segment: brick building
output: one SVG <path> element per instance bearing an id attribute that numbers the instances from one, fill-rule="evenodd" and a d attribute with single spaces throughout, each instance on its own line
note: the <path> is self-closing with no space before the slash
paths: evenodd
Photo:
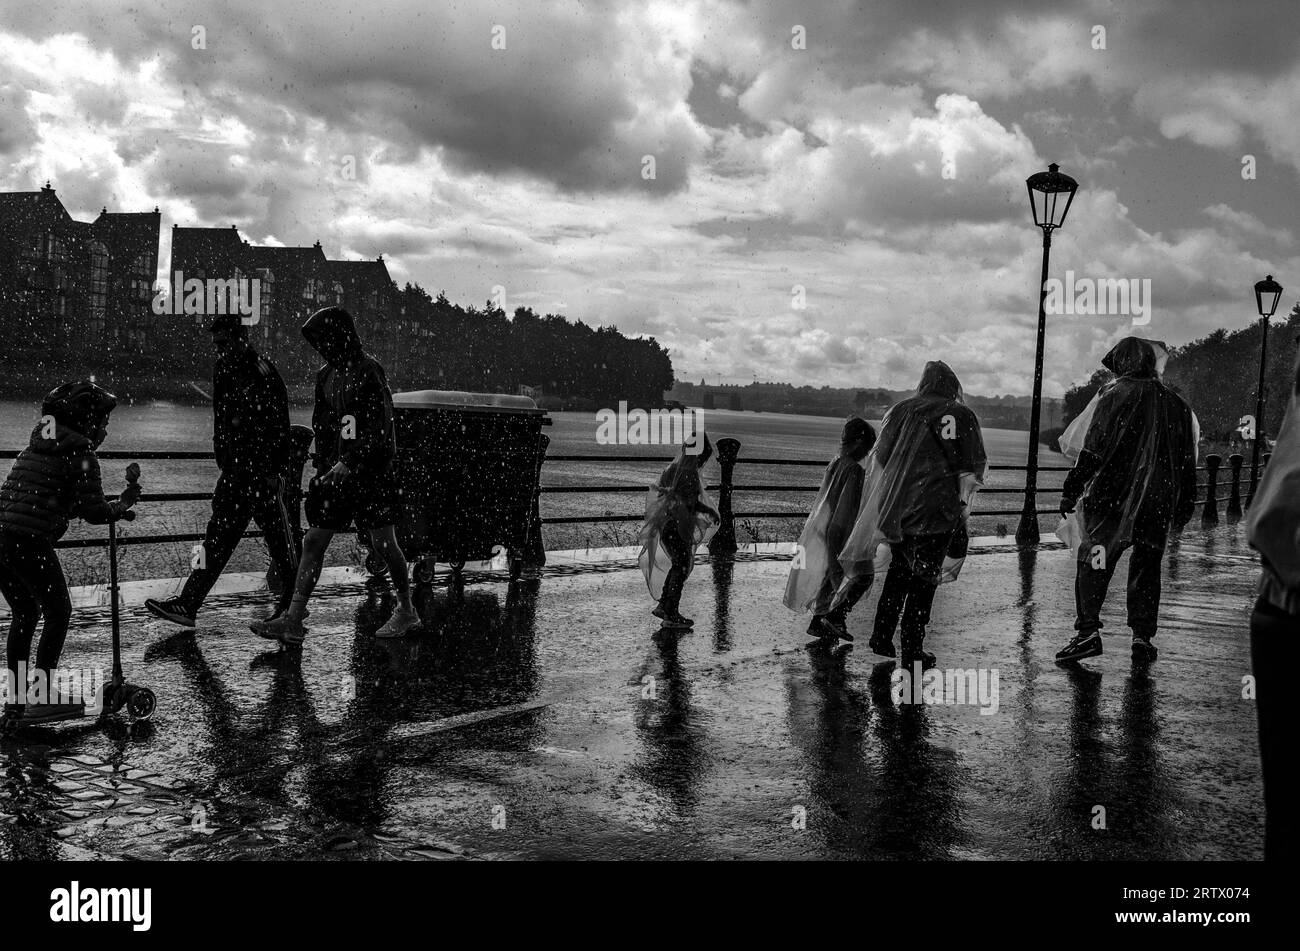
<path id="1" fill-rule="evenodd" d="M 160 228 L 160 211 L 133 213 L 102 212 L 92 223 L 73 220 L 48 182 L 40 191 L 0 193 L 0 334 L 12 356 L 9 386 L 56 384 L 58 374 L 112 373 L 151 362 L 148 343 L 160 327 L 150 305 L 157 266 Z"/>
<path id="2" fill-rule="evenodd" d="M 258 278 L 260 285 L 260 312 L 258 324 L 252 328 L 251 339 L 258 350 L 278 364 L 287 383 L 293 384 L 308 380 L 321 361 L 301 337 L 301 326 L 310 314 L 321 307 L 337 305 L 347 308 L 357 320 L 358 328 L 368 348 L 389 365 L 403 352 L 393 331 L 397 323 L 392 281 L 382 258 L 372 261 L 332 261 L 326 258 L 319 242 L 309 247 L 254 246 L 240 236 L 236 228 L 184 228 L 173 225 L 170 274 L 181 272 L 186 280 Z M 196 346 L 207 347 L 206 335 L 198 334 Z M 210 358 L 196 352 L 196 360 L 210 366 Z M 182 317 L 174 319 L 206 323 L 207 318 Z"/>

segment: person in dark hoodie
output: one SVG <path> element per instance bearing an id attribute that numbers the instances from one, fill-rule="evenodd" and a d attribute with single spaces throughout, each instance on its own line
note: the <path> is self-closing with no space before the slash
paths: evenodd
<path id="1" fill-rule="evenodd" d="M 295 540 L 283 501 L 283 477 L 288 461 L 290 424 L 286 388 L 275 365 L 257 353 L 249 343 L 248 331 L 238 314 L 216 315 L 209 328 L 217 354 L 213 372 L 214 452 L 220 475 L 213 495 L 211 516 L 197 562 L 178 597 L 163 600 L 147 599 L 144 606 L 154 615 L 186 627 L 194 627 L 197 611 L 221 574 L 252 519 L 257 523 L 284 586 L 274 617 L 288 611 L 298 560 Z"/>
<path id="2" fill-rule="evenodd" d="M 982 482 L 987 460 L 978 417 L 964 404 L 960 383 L 954 372 L 942 361 L 927 362 L 915 395 L 899 402 L 886 413 L 873 455 L 880 475 L 869 476 L 873 488 L 851 538 L 863 550 L 841 552 L 841 562 L 849 581 L 870 571 L 880 540 L 888 545 L 888 567 L 878 603 L 869 647 L 881 656 L 896 656 L 892 638 L 901 621 L 901 664 L 909 669 L 918 661 L 926 668 L 935 665 L 934 655 L 922 649 L 932 605 L 950 549 L 964 545 L 966 509 L 973 487 Z M 875 519 L 870 531 L 862 530 L 864 521 Z"/>
<path id="3" fill-rule="evenodd" d="M 49 685 L 60 657 L 71 615 L 71 603 L 62 567 L 53 545 L 66 532 L 70 518 L 79 517 L 95 525 L 119 520 L 139 500 L 140 485 L 131 482 L 116 501 L 108 501 L 103 492 L 99 463 L 95 451 L 106 435 L 109 416 L 116 403 L 115 396 L 91 381 L 67 383 L 49 392 L 42 405 L 42 417 L 32 432 L 29 444 L 19 455 L 0 491 L 0 593 L 9 604 L 11 617 L 7 643 L 8 682 L 22 697 L 10 695 L 5 716 L 21 716 L 28 722 L 60 718 L 81 705 L 55 702 L 24 704 L 29 686 L 18 678 L 29 661 L 37 624 L 44 616 L 44 628 L 31 672 Z"/>
<path id="4" fill-rule="evenodd" d="M 1102 654 L 1100 611 L 1119 557 L 1131 547 L 1127 594 L 1128 624 L 1132 631 L 1132 658 L 1144 662 L 1154 661 L 1158 652 L 1151 641 L 1157 630 L 1163 554 L 1170 531 L 1180 532 L 1194 514 L 1196 495 L 1196 449 L 1191 408 L 1157 376 L 1157 352 L 1142 338 L 1130 337 L 1119 342 L 1102 362 L 1117 378 L 1098 401 L 1082 449 L 1063 486 L 1060 510 L 1065 516 L 1081 504 L 1080 520 L 1085 538 L 1077 557 L 1075 637 L 1056 655 L 1057 662 L 1071 662 Z"/>
<path id="5" fill-rule="evenodd" d="M 349 530 L 353 525 L 369 534 L 373 548 L 387 563 L 399 605 L 375 636 L 400 638 L 421 623 L 410 599 L 407 563 L 398 543 L 395 530 L 400 500 L 393 468 L 396 448 L 391 391 L 382 365 L 364 350 L 351 315 L 341 307 L 328 307 L 314 313 L 302 327 L 305 339 L 326 361 L 316 376 L 314 419 L 316 476 L 310 482 L 306 504 L 310 529 L 304 539 L 302 557 L 290 606 L 282 616 L 252 625 L 258 635 L 292 646 L 302 644 L 307 603 L 317 581 L 330 540 L 336 532 Z"/>

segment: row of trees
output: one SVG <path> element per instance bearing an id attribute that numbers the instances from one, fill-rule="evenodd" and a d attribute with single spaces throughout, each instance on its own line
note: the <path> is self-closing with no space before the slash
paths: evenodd
<path id="1" fill-rule="evenodd" d="M 1172 351 L 1163 379 L 1189 402 L 1200 420 L 1202 437 L 1210 442 L 1228 442 L 1244 416 L 1255 415 L 1262 330 L 1258 321 L 1232 333 L 1222 328 Z M 1265 374 L 1266 414 L 1259 428 L 1271 439 L 1277 435 L 1295 379 L 1295 369 L 1300 328 L 1300 303 L 1296 304 L 1286 319 L 1271 321 Z M 1065 423 L 1076 417 L 1112 375 L 1105 369 L 1097 369 L 1086 382 L 1071 388 L 1064 397 Z"/>
<path id="2" fill-rule="evenodd" d="M 434 388 L 513 393 L 520 385 L 542 389 L 547 397 L 603 407 L 616 406 L 620 400 L 645 408 L 662 406 L 664 392 L 674 385 L 670 355 L 652 338 L 626 337 L 614 327 L 595 328 L 556 314 L 539 315 L 528 308 L 516 308 L 511 318 L 490 302 L 481 309 L 453 304 L 441 293 L 434 299 L 420 285 L 408 283 L 396 296 L 403 323 L 422 330 L 406 342 L 390 373 L 395 385 L 405 388 Z"/>

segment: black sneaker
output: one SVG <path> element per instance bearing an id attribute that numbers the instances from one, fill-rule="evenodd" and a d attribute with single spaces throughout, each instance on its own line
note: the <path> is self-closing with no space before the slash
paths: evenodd
<path id="1" fill-rule="evenodd" d="M 1078 633 L 1062 650 L 1057 653 L 1055 658 L 1058 663 L 1072 662 L 1087 658 L 1102 655 L 1103 649 L 1100 634 L 1096 631 Z"/>
<path id="2" fill-rule="evenodd" d="M 934 654 L 918 648 L 917 649 L 904 649 L 900 662 L 903 668 L 909 671 L 913 668 L 916 662 L 920 662 L 923 670 L 929 670 L 935 667 L 938 661 Z"/>
<path id="3" fill-rule="evenodd" d="M 833 636 L 841 640 L 852 642 L 854 639 L 852 634 L 847 631 L 846 625 L 843 619 L 830 615 L 822 617 L 822 622 L 823 628 L 830 631 Z"/>
<path id="4" fill-rule="evenodd" d="M 825 626 L 825 617 L 821 615 L 816 615 L 811 620 L 806 632 L 808 636 L 821 639 L 829 638 L 835 636 L 834 633 Z"/>
<path id="5" fill-rule="evenodd" d="M 179 598 L 173 598 L 160 601 L 150 598 L 145 601 L 145 608 L 155 616 L 179 625 L 191 628 L 195 628 L 195 613 L 182 603 Z"/>
<path id="6" fill-rule="evenodd" d="M 1150 636 L 1143 636 L 1135 633 L 1132 640 L 1131 654 L 1133 661 L 1152 662 L 1157 658 L 1157 648 L 1152 644 Z"/>
<path id="7" fill-rule="evenodd" d="M 875 653 L 882 656 L 893 658 L 897 656 L 896 650 L 893 643 L 892 638 L 887 638 L 881 635 L 873 635 L 868 644 L 869 648 Z"/>

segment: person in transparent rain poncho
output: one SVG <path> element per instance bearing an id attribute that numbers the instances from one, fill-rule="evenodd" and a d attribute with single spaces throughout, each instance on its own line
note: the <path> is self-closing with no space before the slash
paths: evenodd
<path id="1" fill-rule="evenodd" d="M 1078 509 L 1075 637 L 1055 656 L 1060 663 L 1071 662 L 1102 654 L 1100 611 L 1119 556 L 1131 547 L 1127 592 L 1128 625 L 1133 632 L 1132 653 L 1134 660 L 1154 661 L 1157 651 L 1151 641 L 1157 630 L 1163 554 L 1170 531 L 1180 532 L 1196 509 L 1196 427 L 1190 406 L 1159 378 L 1157 347 L 1142 338 L 1130 337 L 1120 341 L 1102 362 L 1117 378 L 1099 393 L 1074 465 L 1062 489 L 1060 512 L 1066 519 Z"/>
<path id="2" fill-rule="evenodd" d="M 867 461 L 864 498 L 854 527 L 839 557 L 844 576 L 832 606 L 832 612 L 852 597 L 856 586 L 886 570 L 869 646 L 880 655 L 895 658 L 894 633 L 901 623 L 901 661 L 907 668 L 918 662 L 929 668 L 936 658 L 922 648 L 937 586 L 957 579 L 969 543 L 966 522 L 974 495 L 983 482 L 987 461 L 978 418 L 964 403 L 958 376 L 943 362 L 932 360 L 925 367 L 915 395 L 898 403 L 886 414 L 878 440 Z"/>
<path id="3" fill-rule="evenodd" d="M 708 497 L 701 473 L 702 467 L 712 455 L 712 446 L 707 437 L 702 435 L 703 445 L 697 454 L 689 451 L 693 446 L 684 445 L 678 456 L 664 471 L 656 484 L 649 489 L 645 519 L 637 537 L 642 547 L 638 560 L 650 592 L 658 603 L 651 613 L 662 620 L 662 629 L 679 630 L 690 628 L 694 622 L 680 614 L 679 606 L 684 584 L 693 567 L 695 550 L 713 536 L 720 522 L 720 515 Z"/>
<path id="4" fill-rule="evenodd" d="M 784 604 L 795 612 L 813 612 L 807 633 L 814 637 L 854 640 L 846 627 L 847 614 L 870 588 L 873 576 L 859 578 L 832 611 L 831 605 L 845 574 L 839 562 L 839 554 L 853 527 L 859 511 L 865 478 L 865 460 L 876 441 L 876 433 L 866 420 L 853 416 L 844 424 L 839 454 L 827 465 L 819 491 L 798 541 L 784 596 Z"/>

